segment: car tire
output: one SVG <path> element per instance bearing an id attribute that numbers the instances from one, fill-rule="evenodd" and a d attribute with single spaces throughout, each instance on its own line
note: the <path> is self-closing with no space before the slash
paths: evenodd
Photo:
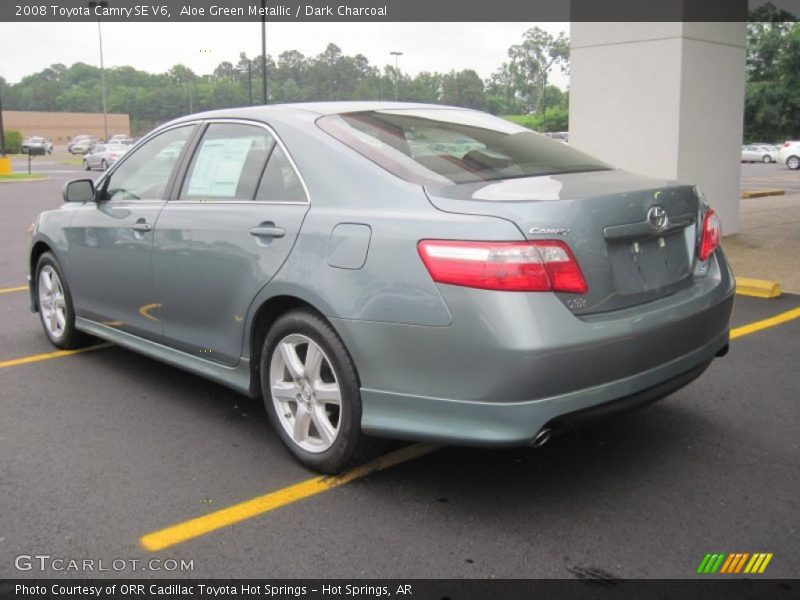
<path id="1" fill-rule="evenodd" d="M 104 171 L 108 169 L 108 164 L 106 160 L 104 158 L 101 162 L 101 169 Z"/>
<path id="2" fill-rule="evenodd" d="M 772 161 L 771 157 L 769 155 L 765 155 L 762 160 L 763 163 L 771 163 Z"/>
<path id="3" fill-rule="evenodd" d="M 85 159 L 84 158 L 83 163 L 84 169 L 88 171 L 92 169 L 91 168 L 87 160 Z"/>
<path id="4" fill-rule="evenodd" d="M 36 304 L 45 334 L 53 345 L 61 349 L 75 349 L 84 347 L 90 344 L 92 340 L 91 336 L 79 331 L 75 327 L 75 317 L 70 289 L 58 262 L 53 254 L 45 251 L 40 257 L 37 263 L 34 280 L 35 284 Z"/>
<path id="5" fill-rule="evenodd" d="M 385 446 L 382 440 L 365 436 L 360 427 L 362 410 L 359 379 L 353 361 L 339 336 L 326 320 L 311 310 L 299 309 L 289 312 L 278 318 L 265 336 L 259 363 L 262 394 L 269 418 L 285 446 L 305 466 L 320 473 L 335 474 L 371 458 Z"/>
<path id="6" fill-rule="evenodd" d="M 794 170 L 800 169 L 800 157 L 796 156 L 789 156 L 786 161 L 786 165 L 789 169 Z"/>

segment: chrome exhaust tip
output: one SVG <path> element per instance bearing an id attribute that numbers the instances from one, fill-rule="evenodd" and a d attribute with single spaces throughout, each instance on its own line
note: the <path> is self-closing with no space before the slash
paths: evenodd
<path id="1" fill-rule="evenodd" d="M 550 427 L 543 427 L 535 437 L 530 443 L 529 445 L 534 448 L 539 448 L 546 444 L 551 438 L 553 431 Z"/>

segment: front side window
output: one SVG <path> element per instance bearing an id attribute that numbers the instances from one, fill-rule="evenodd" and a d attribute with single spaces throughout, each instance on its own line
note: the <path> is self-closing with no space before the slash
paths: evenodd
<path id="1" fill-rule="evenodd" d="M 167 185 L 183 148 L 191 135 L 194 125 L 188 125 L 171 129 L 152 138 L 129 155 L 111 175 L 106 186 L 106 199 L 113 200 L 163 199 Z"/>
<path id="2" fill-rule="evenodd" d="M 195 152 L 181 191 L 180 199 L 253 200 L 269 154 L 274 145 L 274 138 L 268 131 L 261 127 L 237 123 L 214 123 L 209 125 Z"/>
<path id="3" fill-rule="evenodd" d="M 561 142 L 555 141 L 502 119 L 474 111 L 455 109 L 399 109 L 339 114 L 322 117 L 317 122 L 320 128 L 396 175 L 410 181 L 423 184 L 440 183 L 467 183 L 524 177 L 604 170 L 611 169 L 608 165 Z"/>

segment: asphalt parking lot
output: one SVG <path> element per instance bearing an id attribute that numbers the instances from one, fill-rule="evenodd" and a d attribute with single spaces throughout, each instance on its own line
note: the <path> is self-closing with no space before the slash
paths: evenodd
<path id="1" fill-rule="evenodd" d="M 768 188 L 784 189 L 786 194 L 800 193 L 800 171 L 793 171 L 780 164 L 772 163 L 768 164 L 760 163 L 743 163 L 741 174 L 741 191 L 750 191 Z"/>
<path id="2" fill-rule="evenodd" d="M 25 285 L 28 225 L 39 211 L 59 206 L 61 185 L 82 171 L 54 163 L 45 182 L 0 184 L 0 569 L 0 577 L 87 576 L 87 572 L 17 571 L 13 564 L 19 554 L 46 554 L 67 559 L 172 559 L 193 561 L 194 570 L 179 575 L 208 577 L 605 577 L 690 578 L 707 552 L 767 552 L 775 554 L 764 576 L 794 578 L 799 570 L 800 452 L 797 358 L 800 348 L 800 319 L 738 330 L 727 357 L 716 360 L 702 378 L 657 405 L 555 439 L 542 449 L 489 450 L 444 447 L 297 501 L 283 489 L 315 477 L 292 460 L 272 431 L 262 405 L 214 384 L 114 346 L 45 360 L 41 355 L 52 351 L 26 301 Z M 141 547 L 142 536 L 271 493 L 261 505 L 276 507 L 153 553 Z M 737 296 L 733 327 L 740 328 L 800 308 L 800 297 L 787 295 L 773 301 Z M 176 577 L 176 572 L 125 570 L 120 575 Z"/>

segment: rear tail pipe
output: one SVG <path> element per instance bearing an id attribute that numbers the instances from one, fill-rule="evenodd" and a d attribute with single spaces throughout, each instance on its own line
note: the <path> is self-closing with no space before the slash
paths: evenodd
<path id="1" fill-rule="evenodd" d="M 536 448 L 542 447 L 544 445 L 551 439 L 553 432 L 551 428 L 547 427 L 543 427 L 537 434 L 529 444 L 531 447 Z"/>

